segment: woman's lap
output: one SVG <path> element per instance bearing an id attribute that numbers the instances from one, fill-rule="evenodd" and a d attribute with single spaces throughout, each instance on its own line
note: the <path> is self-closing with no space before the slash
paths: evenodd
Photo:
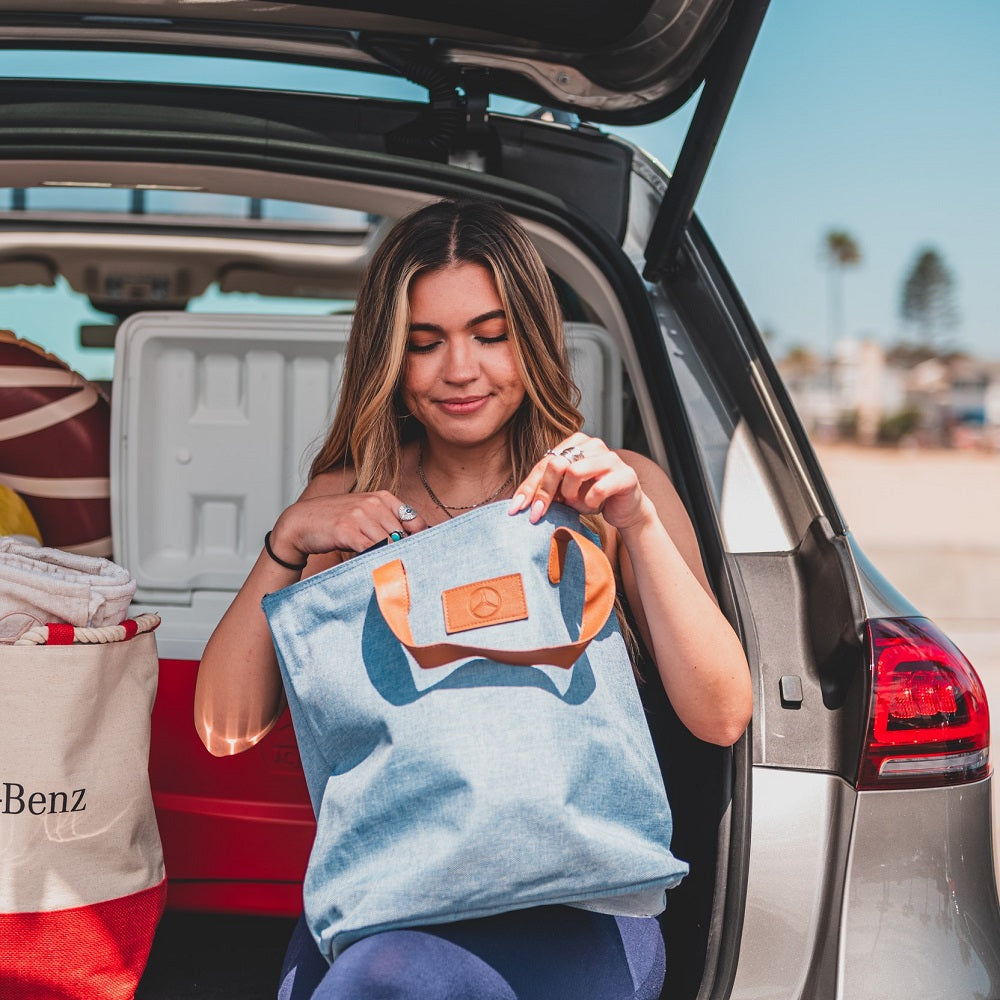
<path id="1" fill-rule="evenodd" d="M 614 917 L 567 907 L 546 907 L 519 911 L 488 918 L 378 934 L 364 939 L 347 948 L 332 966 L 326 965 L 301 919 L 296 929 L 283 968 L 279 1000 L 403 1000 L 455 1000 L 473 997 L 484 1000 L 654 1000 L 659 996 L 665 970 L 664 946 L 656 919 Z"/>

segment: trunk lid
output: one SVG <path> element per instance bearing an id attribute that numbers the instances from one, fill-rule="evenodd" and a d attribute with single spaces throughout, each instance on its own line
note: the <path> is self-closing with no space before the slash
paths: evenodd
<path id="1" fill-rule="evenodd" d="M 456 86 L 472 75 L 486 81 L 489 92 L 530 101 L 598 122 L 643 123 L 662 118 L 680 106 L 698 88 L 730 13 L 744 5 L 733 0 L 594 0 L 582 5 L 573 0 L 508 0 L 503 4 L 425 0 L 419 3 L 400 0 L 309 0 L 293 3 L 232 0 L 222 3 L 205 0 L 87 0 L 8 0 L 0 5 L 0 44 L 84 48 L 123 47 L 153 51 L 198 52 L 303 62 L 437 78 Z"/>

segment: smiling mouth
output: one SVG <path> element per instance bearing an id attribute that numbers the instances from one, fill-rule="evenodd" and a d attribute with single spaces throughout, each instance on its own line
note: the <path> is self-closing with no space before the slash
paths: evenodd
<path id="1" fill-rule="evenodd" d="M 488 395 L 481 396 L 444 399 L 438 401 L 438 405 L 450 413 L 454 413 L 458 414 L 472 412 L 476 410 L 488 400 Z"/>

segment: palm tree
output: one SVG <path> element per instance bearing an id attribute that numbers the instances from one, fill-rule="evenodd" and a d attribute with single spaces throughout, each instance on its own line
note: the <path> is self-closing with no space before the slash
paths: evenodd
<path id="1" fill-rule="evenodd" d="M 851 234 L 843 230 L 830 230 L 824 236 L 822 250 L 823 257 L 830 271 L 829 296 L 829 313 L 828 334 L 830 341 L 831 357 L 833 352 L 833 344 L 844 336 L 843 323 L 843 274 L 846 269 L 857 265 L 861 262 L 862 256 L 859 244 Z"/>

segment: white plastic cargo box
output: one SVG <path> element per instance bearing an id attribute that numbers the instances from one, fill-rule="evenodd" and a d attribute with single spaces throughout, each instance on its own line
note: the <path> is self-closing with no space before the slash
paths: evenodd
<path id="1" fill-rule="evenodd" d="M 305 486 L 309 462 L 323 440 L 338 394 L 351 316 L 220 315 L 164 312 L 138 314 L 124 321 L 117 335 L 113 389 L 111 479 L 113 544 L 116 560 L 129 568 L 137 580 L 136 610 L 159 610 L 164 616 L 158 636 L 162 657 L 199 659 L 208 637 L 258 556 L 265 533 Z M 622 378 L 619 357 L 606 330 L 589 324 L 566 324 L 572 371 L 581 390 L 585 429 L 617 447 L 622 435 Z"/>

